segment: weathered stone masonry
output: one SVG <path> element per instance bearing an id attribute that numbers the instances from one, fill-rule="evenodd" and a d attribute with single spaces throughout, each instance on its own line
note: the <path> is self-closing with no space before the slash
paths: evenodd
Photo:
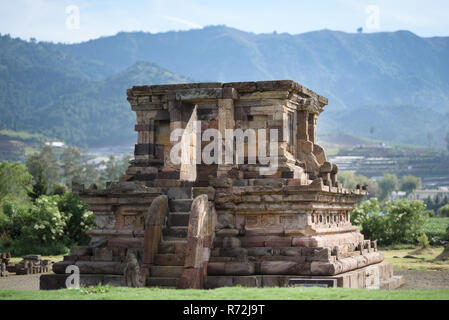
<path id="1" fill-rule="evenodd" d="M 41 288 L 63 287 L 66 277 L 65 268 L 73 263 L 80 267 L 82 284 L 108 283 L 117 285 L 192 288 L 210 288 L 240 284 L 247 286 L 286 286 L 295 283 L 310 283 L 324 281 L 331 286 L 358 288 L 394 288 L 403 280 L 392 275 L 392 264 L 383 262 L 383 255 L 377 251 L 376 241 L 366 240 L 350 222 L 350 211 L 367 193 L 365 187 L 349 190 L 342 187 L 338 180 L 338 167 L 327 161 L 324 149 L 315 143 L 317 119 L 328 100 L 291 80 L 254 82 L 182 84 L 132 87 L 127 93 L 132 110 L 136 112 L 138 139 L 130 166 L 119 182 L 110 183 L 105 190 L 80 186 L 78 192 L 96 215 L 97 228 L 88 233 L 93 237 L 90 246 L 73 248 L 63 262 L 53 265 L 54 275 L 41 276 Z M 192 150 L 192 157 L 196 157 L 195 147 L 207 145 L 193 134 L 194 121 L 201 121 L 201 133 L 210 128 L 218 129 L 224 135 L 225 129 L 278 129 L 278 169 L 269 176 L 261 175 L 259 169 L 265 166 L 258 162 L 251 164 L 246 152 L 244 164 L 204 164 L 174 165 L 170 160 L 170 133 L 177 128 L 184 128 L 187 139 L 184 147 Z"/>

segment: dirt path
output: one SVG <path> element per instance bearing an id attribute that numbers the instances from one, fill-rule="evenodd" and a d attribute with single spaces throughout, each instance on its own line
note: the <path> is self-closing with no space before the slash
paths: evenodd
<path id="1" fill-rule="evenodd" d="M 0 277 L 0 290 L 39 290 L 39 279 L 42 274 L 20 275 L 11 274 L 7 277 Z"/>
<path id="2" fill-rule="evenodd" d="M 419 270 L 403 270 L 399 271 L 394 271 L 394 275 L 403 275 L 405 282 L 398 290 L 428 289 L 449 289 L 449 271 L 441 271 Z"/>
<path id="3" fill-rule="evenodd" d="M 395 271 L 394 274 L 403 276 L 405 280 L 405 284 L 397 289 L 400 290 L 427 289 L 449 289 L 449 271 L 431 271 L 409 270 L 404 270 L 402 271 Z M 39 279 L 41 274 L 25 275 L 19 275 L 11 274 L 7 277 L 0 278 L 0 290 L 39 290 Z"/>

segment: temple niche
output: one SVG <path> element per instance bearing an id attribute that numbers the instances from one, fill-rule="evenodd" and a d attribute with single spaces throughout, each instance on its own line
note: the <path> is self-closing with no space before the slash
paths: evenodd
<path id="1" fill-rule="evenodd" d="M 350 221 L 350 212 L 367 192 L 363 185 L 352 191 L 343 187 L 338 181 L 338 167 L 327 159 L 324 149 L 316 142 L 316 129 L 318 117 L 328 102 L 326 98 L 291 80 L 278 81 L 174 84 L 170 85 L 136 86 L 127 91 L 127 98 L 136 116 L 135 130 L 138 134 L 133 160 L 119 182 L 110 182 L 105 190 L 80 186 L 76 190 L 97 217 L 97 228 L 88 232 L 92 239 L 89 246 L 72 248 L 65 260 L 52 266 L 55 274 L 42 276 L 41 289 L 64 287 L 67 265 L 78 265 L 81 275 L 81 283 L 184 288 L 212 288 L 237 285 L 262 287 L 271 286 L 310 285 L 356 288 L 393 288 L 402 284 L 402 277 L 393 276 L 393 264 L 383 262 L 384 257 L 377 249 L 376 241 L 367 240 Z M 207 129 L 215 129 L 220 135 L 222 150 L 213 150 L 213 156 L 222 160 L 214 163 L 204 163 L 201 152 L 210 142 L 203 134 L 213 131 Z M 244 131 L 249 129 L 256 132 L 254 138 L 249 134 L 243 138 L 243 148 L 238 152 L 236 139 L 226 140 L 226 130 Z M 226 146 L 241 157 L 241 163 L 224 161 Z M 177 143 L 181 154 L 190 161 L 174 164 L 172 153 Z M 272 162 L 263 161 L 251 151 L 264 149 Z M 170 139 L 175 129 L 184 129 L 178 140 Z"/>

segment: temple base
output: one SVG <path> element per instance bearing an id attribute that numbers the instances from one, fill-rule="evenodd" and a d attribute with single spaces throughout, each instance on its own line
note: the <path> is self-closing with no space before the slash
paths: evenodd
<path id="1" fill-rule="evenodd" d="M 392 263 L 382 262 L 377 264 L 333 276 L 306 276 L 284 275 L 262 275 L 240 276 L 207 276 L 205 287 L 211 289 L 221 287 L 229 287 L 238 285 L 248 287 L 287 287 L 291 286 L 295 287 L 302 286 L 334 287 L 360 289 L 379 289 L 392 290 L 401 286 L 404 282 L 403 276 L 393 276 L 393 267 Z"/>

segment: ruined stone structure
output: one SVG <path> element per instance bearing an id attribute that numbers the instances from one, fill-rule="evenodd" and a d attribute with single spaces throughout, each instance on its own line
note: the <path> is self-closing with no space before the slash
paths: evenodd
<path id="1" fill-rule="evenodd" d="M 97 228 L 88 232 L 92 239 L 90 246 L 72 248 L 70 255 L 52 268 L 56 274 L 41 276 L 41 288 L 64 287 L 66 267 L 74 264 L 79 267 L 82 284 L 108 283 L 115 285 L 191 288 L 213 288 L 223 286 L 281 286 L 311 284 L 356 288 L 391 288 L 401 284 L 402 278 L 393 276 L 392 264 L 383 262 L 383 254 L 377 251 L 376 241 L 366 240 L 350 222 L 350 210 L 367 194 L 365 186 L 357 186 L 356 190 L 343 189 L 337 178 L 338 168 L 327 160 L 324 150 L 316 142 L 317 119 L 328 100 L 294 81 L 264 81 L 256 82 L 177 84 L 173 85 L 138 86 L 128 90 L 128 100 L 137 116 L 136 130 L 138 135 L 134 158 L 120 182 L 110 183 L 105 190 L 80 186 L 78 192 L 96 216 Z M 249 142 L 245 146 L 245 160 L 243 164 L 173 164 L 169 154 L 175 142 L 170 141 L 170 133 L 177 128 L 185 128 L 183 150 L 192 149 L 191 157 L 198 157 L 194 150 L 207 145 L 192 130 L 195 121 L 201 121 L 200 133 L 212 127 L 225 135 L 225 129 L 277 129 L 277 169 L 268 175 L 262 175 L 260 170 L 268 166 L 248 157 Z"/>

